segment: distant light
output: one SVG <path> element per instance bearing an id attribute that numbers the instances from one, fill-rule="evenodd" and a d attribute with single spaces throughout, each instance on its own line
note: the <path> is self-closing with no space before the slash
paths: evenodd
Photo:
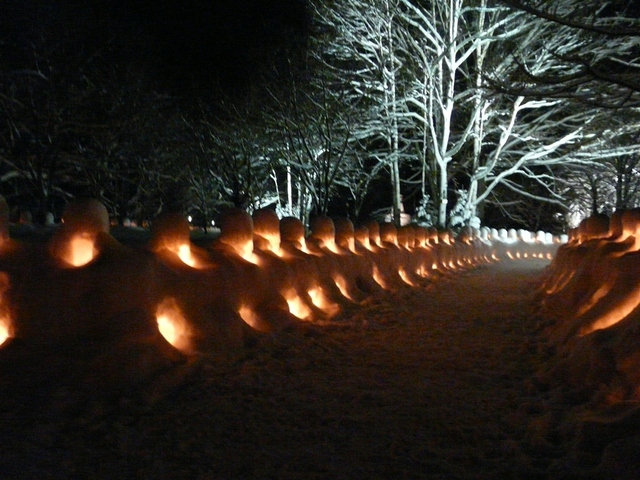
<path id="1" fill-rule="evenodd" d="M 191 223 L 193 219 L 191 215 L 190 214 L 187 218 L 188 222 L 189 222 Z"/>
<path id="2" fill-rule="evenodd" d="M 211 225 L 214 226 L 215 226 L 215 221 L 213 220 L 211 220 Z"/>

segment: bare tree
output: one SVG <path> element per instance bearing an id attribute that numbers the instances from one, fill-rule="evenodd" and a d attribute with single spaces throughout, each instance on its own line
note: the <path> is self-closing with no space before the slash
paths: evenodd
<path id="1" fill-rule="evenodd" d="M 357 120 L 356 111 L 345 97 L 346 91 L 340 84 L 335 82 L 332 73 L 326 70 L 325 66 L 316 63 L 313 78 L 303 84 L 295 81 L 289 86 L 285 95 L 272 90 L 273 107 L 267 112 L 268 129 L 271 136 L 273 154 L 281 161 L 285 171 L 288 192 L 289 214 L 297 214 L 306 224 L 310 213 L 326 215 L 332 200 L 338 192 L 338 188 L 347 184 L 348 173 L 354 171 L 353 135 Z M 298 212 L 292 212 L 293 192 L 294 188 Z"/>
<path id="2" fill-rule="evenodd" d="M 406 154 L 406 144 L 401 137 L 407 123 L 400 114 L 403 107 L 403 88 L 406 83 L 402 77 L 405 53 L 397 42 L 399 37 L 397 16 L 399 12 L 400 0 L 375 0 L 367 3 L 357 0 L 338 0 L 330 6 L 320 2 L 315 5 L 316 17 L 328 37 L 321 48 L 321 59 L 341 80 L 346 87 L 345 102 L 359 109 L 359 122 L 352 134 L 356 147 L 369 154 L 375 165 L 380 164 L 390 172 L 392 214 L 395 221 L 399 223 L 402 205 L 400 166 Z M 378 171 L 382 167 L 374 166 L 373 170 Z"/>

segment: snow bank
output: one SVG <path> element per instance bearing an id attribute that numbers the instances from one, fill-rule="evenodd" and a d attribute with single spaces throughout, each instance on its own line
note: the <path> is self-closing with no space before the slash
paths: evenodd
<path id="1" fill-rule="evenodd" d="M 552 363 L 542 375 L 548 382 L 568 384 L 591 395 L 595 393 L 595 402 L 610 405 L 640 399 L 640 286 L 640 209 L 615 212 L 611 218 L 601 215 L 595 215 L 583 221 L 569 236 L 569 241 L 558 249 L 557 256 L 547 270 L 539 291 L 547 336 L 557 352 Z"/>
<path id="2" fill-rule="evenodd" d="M 370 222 L 356 228 L 349 220 L 318 217 L 311 222 L 309 235 L 300 221 L 290 217 L 279 220 L 273 211 L 259 210 L 252 216 L 241 210 L 229 209 L 220 218 L 221 237 L 204 248 L 191 243 L 189 223 L 179 214 L 165 214 L 154 221 L 150 240 L 144 249 L 122 245 L 110 235 L 106 208 L 94 199 L 69 204 L 63 223 L 45 246 L 40 242 L 19 242 L 8 238 L 6 203 L 0 201 L 0 355 L 0 362 L 21 362 L 33 355 L 81 359 L 86 383 L 129 383 L 201 354 L 227 360 L 237 358 L 246 342 L 262 332 L 272 332 L 301 321 L 321 322 L 334 316 L 349 305 L 361 303 L 384 290 L 422 286 L 440 275 L 504 259 L 550 257 L 559 245 L 541 240 L 530 232 L 495 235 L 487 230 L 464 229 L 459 235 L 422 228 Z M 573 251 L 575 240 L 562 251 Z"/>

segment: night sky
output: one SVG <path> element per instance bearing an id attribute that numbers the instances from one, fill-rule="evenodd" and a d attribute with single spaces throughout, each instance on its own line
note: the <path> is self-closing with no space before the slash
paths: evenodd
<path id="1" fill-rule="evenodd" d="M 159 87 L 178 94 L 208 94 L 214 92 L 232 93 L 244 90 L 276 67 L 285 65 L 286 52 L 304 50 L 308 26 L 306 0 L 198 0 L 165 2 L 148 0 L 7 0 L 0 7 L 0 52 L 5 69 L 22 68 L 30 63 L 30 44 L 43 42 L 54 47 L 64 44 L 76 51 L 84 49 L 89 56 L 96 52 L 115 65 L 129 65 L 145 69 Z"/>

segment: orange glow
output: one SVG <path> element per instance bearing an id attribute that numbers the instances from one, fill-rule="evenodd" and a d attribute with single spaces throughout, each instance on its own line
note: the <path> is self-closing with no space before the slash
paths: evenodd
<path id="1" fill-rule="evenodd" d="M 253 328 L 257 330 L 262 330 L 262 323 L 259 317 L 256 313 L 250 306 L 242 305 L 239 309 L 238 313 L 245 323 L 246 323 Z"/>
<path id="2" fill-rule="evenodd" d="M 625 318 L 638 306 L 640 299 L 637 294 L 630 294 L 626 297 L 614 308 L 608 311 L 595 321 L 589 325 L 584 327 L 580 332 L 581 335 L 585 335 L 597 330 L 604 329 L 614 325 Z"/>
<path id="3" fill-rule="evenodd" d="M 250 253 L 246 253 L 241 257 L 245 260 L 255 265 L 260 265 L 261 262 L 260 257 L 251 251 Z"/>
<path id="4" fill-rule="evenodd" d="M 336 274 L 333 278 L 336 285 L 340 291 L 342 295 L 348 299 L 353 301 L 353 298 L 349 295 L 347 282 L 346 279 L 342 276 L 338 274 Z"/>
<path id="5" fill-rule="evenodd" d="M 285 291 L 284 296 L 288 304 L 290 313 L 298 318 L 303 319 L 310 317 L 312 312 L 306 304 L 302 300 L 293 289 Z"/>
<path id="6" fill-rule="evenodd" d="M 586 304 L 579 308 L 577 315 L 581 315 L 593 307 L 596 303 L 610 292 L 613 285 L 611 284 L 603 284 L 589 299 Z"/>
<path id="7" fill-rule="evenodd" d="M 156 311 L 156 317 L 159 331 L 168 342 L 177 349 L 185 352 L 191 350 L 191 330 L 187 321 L 177 304 L 175 298 L 167 298 L 159 305 Z"/>
<path id="8" fill-rule="evenodd" d="M 377 266 L 375 264 L 373 267 L 373 277 L 374 281 L 384 289 L 388 289 L 388 286 L 384 280 L 384 279 Z"/>
<path id="9" fill-rule="evenodd" d="M 411 286 L 416 286 L 416 285 L 411 279 L 407 273 L 403 268 L 399 268 L 398 273 L 402 280 L 407 284 Z"/>
<path id="10" fill-rule="evenodd" d="M 363 238 L 361 242 L 360 242 L 363 247 L 367 250 L 371 251 L 373 250 L 373 246 L 372 248 L 371 243 L 369 237 L 365 237 L 367 238 Z"/>
<path id="11" fill-rule="evenodd" d="M 253 241 L 249 241 L 242 245 L 238 245 L 235 247 L 238 252 L 243 259 L 249 262 L 257 265 L 259 257 L 253 253 Z"/>
<path id="12" fill-rule="evenodd" d="M 269 245 L 269 250 L 279 255 L 280 255 L 280 238 L 279 234 L 267 233 L 263 233 L 262 236 L 268 241 Z"/>
<path id="13" fill-rule="evenodd" d="M 6 340 L 12 336 L 11 329 L 11 324 L 8 318 L 4 317 L 6 318 L 0 318 L 0 346 L 5 343 Z"/>
<path id="14" fill-rule="evenodd" d="M 180 259 L 187 265 L 193 267 L 197 267 L 197 262 L 192 254 L 191 249 L 189 244 L 183 244 L 178 247 L 177 254 Z"/>
<path id="15" fill-rule="evenodd" d="M 341 253 L 336 244 L 334 240 L 323 241 L 323 245 L 330 251 L 337 254 Z"/>
<path id="16" fill-rule="evenodd" d="M 299 249 L 303 252 L 309 254 L 313 253 L 307 248 L 305 239 L 303 238 L 304 239 L 300 239 L 301 248 Z"/>
<path id="17" fill-rule="evenodd" d="M 334 303 L 328 298 L 324 290 L 321 286 L 317 286 L 312 288 L 308 292 L 310 297 L 313 304 L 328 315 L 332 316 L 338 313 L 340 309 L 338 305 Z"/>
<path id="18" fill-rule="evenodd" d="M 564 289 L 574 276 L 575 271 L 571 271 L 565 275 L 556 280 L 556 282 L 545 290 L 547 294 L 551 294 Z"/>
<path id="19" fill-rule="evenodd" d="M 84 266 L 93 260 L 97 254 L 97 250 L 95 249 L 94 238 L 87 234 L 80 234 L 73 237 L 69 243 L 67 254 L 64 259 L 69 264 L 76 267 Z"/>

